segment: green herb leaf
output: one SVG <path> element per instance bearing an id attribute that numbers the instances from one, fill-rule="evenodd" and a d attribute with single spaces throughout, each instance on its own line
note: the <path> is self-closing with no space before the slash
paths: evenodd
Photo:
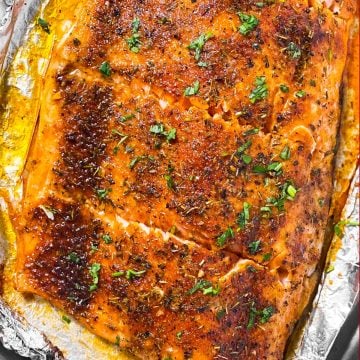
<path id="1" fill-rule="evenodd" d="M 201 279 L 186 293 L 189 295 L 191 295 L 195 293 L 199 290 L 202 290 L 204 295 L 210 295 L 214 296 L 219 294 L 220 290 L 220 289 L 218 286 L 214 287 L 211 282 L 207 280 Z"/>
<path id="2" fill-rule="evenodd" d="M 289 87 L 287 85 L 283 84 L 282 83 L 279 87 L 282 92 L 284 93 L 288 93 L 289 91 Z"/>
<path id="3" fill-rule="evenodd" d="M 254 84 L 256 86 L 253 90 L 249 96 L 250 102 L 254 104 L 255 103 L 264 99 L 268 96 L 268 87 L 266 83 L 266 77 L 264 76 L 258 76 L 255 81 Z"/>
<path id="4" fill-rule="evenodd" d="M 254 135 L 259 133 L 259 129 L 257 128 L 252 128 L 254 129 L 250 129 L 244 132 L 243 135 L 245 136 Z"/>
<path id="5" fill-rule="evenodd" d="M 99 70 L 104 76 L 109 77 L 111 76 L 111 67 L 109 63 L 110 62 L 104 61 L 106 62 L 103 62 L 99 68 Z"/>
<path id="6" fill-rule="evenodd" d="M 252 157 L 250 155 L 244 154 L 243 153 L 242 158 L 243 162 L 248 165 L 249 164 L 252 162 Z"/>
<path id="7" fill-rule="evenodd" d="M 295 95 L 297 98 L 302 98 L 306 96 L 307 95 L 306 91 L 302 90 L 300 90 L 296 92 Z"/>
<path id="8" fill-rule="evenodd" d="M 239 155 L 240 155 L 244 152 L 252 145 L 252 141 L 250 140 L 249 140 L 246 142 L 237 149 L 236 153 Z"/>
<path id="9" fill-rule="evenodd" d="M 269 321 L 269 320 L 274 313 L 274 308 L 271 306 L 267 306 L 269 307 L 265 307 L 260 313 L 260 323 L 263 324 Z"/>
<path id="10" fill-rule="evenodd" d="M 105 244 L 110 244 L 112 243 L 112 239 L 110 235 L 109 234 L 106 234 L 102 235 L 102 237 L 103 241 L 104 239 Z"/>
<path id="11" fill-rule="evenodd" d="M 183 331 L 180 331 L 176 333 L 176 336 L 177 340 L 181 340 L 181 339 L 183 335 Z"/>
<path id="12" fill-rule="evenodd" d="M 78 264 L 80 261 L 80 259 L 77 253 L 76 252 L 72 252 L 66 256 L 66 259 L 76 264 Z"/>
<path id="13" fill-rule="evenodd" d="M 250 218 L 250 213 L 249 211 L 251 207 L 251 205 L 246 202 L 244 202 L 243 205 L 243 211 L 238 214 L 236 222 L 239 227 L 239 229 L 243 230 L 247 224 Z"/>
<path id="14" fill-rule="evenodd" d="M 228 239 L 233 238 L 234 238 L 234 232 L 231 227 L 228 227 L 226 231 L 219 236 L 218 237 L 216 242 L 217 246 L 222 247 L 224 246 Z"/>
<path id="15" fill-rule="evenodd" d="M 290 159 L 291 153 L 289 146 L 286 145 L 283 149 L 280 154 L 280 158 L 283 160 L 287 160 Z"/>
<path id="16" fill-rule="evenodd" d="M 254 241 L 250 243 L 249 243 L 248 247 L 250 254 L 254 255 L 258 252 L 260 251 L 261 240 L 258 240 Z"/>
<path id="17" fill-rule="evenodd" d="M 100 200 L 106 200 L 109 194 L 112 190 L 111 188 L 107 189 L 97 189 L 96 192 L 97 195 Z"/>
<path id="18" fill-rule="evenodd" d="M 137 53 L 140 51 L 141 43 L 139 31 L 140 25 L 140 21 L 138 18 L 134 18 L 134 19 L 132 22 L 132 36 L 126 40 L 129 48 L 132 52 Z"/>
<path id="19" fill-rule="evenodd" d="M 40 25 L 44 32 L 48 33 L 49 35 L 50 33 L 50 27 L 49 23 L 45 20 L 41 18 L 38 18 L 38 24 Z"/>
<path id="20" fill-rule="evenodd" d="M 211 286 L 207 288 L 205 288 L 203 290 L 203 294 L 206 295 L 216 296 L 217 295 L 220 293 L 220 287 L 218 286 L 215 287 Z"/>
<path id="21" fill-rule="evenodd" d="M 72 323 L 71 322 L 71 320 L 68 316 L 64 315 L 62 317 L 62 321 L 63 321 L 68 324 Z"/>
<path id="22" fill-rule="evenodd" d="M 192 86 L 186 88 L 184 92 L 184 95 L 187 96 L 192 96 L 198 94 L 200 89 L 200 84 L 198 80 L 196 80 L 193 84 Z"/>
<path id="23" fill-rule="evenodd" d="M 137 34 L 133 34 L 130 38 L 127 39 L 127 43 L 129 48 L 132 52 L 137 53 L 140 51 L 141 43 L 140 38 L 140 34 L 136 33 Z"/>
<path id="24" fill-rule="evenodd" d="M 358 221 L 350 219 L 345 219 L 347 220 L 340 220 L 334 227 L 334 231 L 337 236 L 341 238 L 343 237 L 343 230 L 345 226 L 360 226 L 360 224 Z"/>
<path id="25" fill-rule="evenodd" d="M 201 53 L 206 42 L 213 37 L 213 34 L 210 32 L 202 34 L 199 37 L 192 41 L 188 47 L 188 49 L 196 51 L 195 52 L 194 57 L 196 61 L 199 61 L 201 54 Z M 199 66 L 204 66 L 202 65 L 201 65 L 199 62 Z"/>
<path id="26" fill-rule="evenodd" d="M 248 323 L 247 325 L 247 329 L 249 330 L 254 327 L 255 321 L 256 319 L 257 311 L 255 307 L 251 306 L 250 310 Z"/>
<path id="27" fill-rule="evenodd" d="M 171 128 L 167 133 L 166 137 L 169 142 L 172 140 L 175 140 L 176 138 L 176 132 L 177 130 L 175 128 Z"/>
<path id="28" fill-rule="evenodd" d="M 125 275 L 126 279 L 131 280 L 132 280 L 136 277 L 141 277 L 146 271 L 147 270 L 137 271 L 130 269 L 128 270 L 127 270 Z"/>
<path id="29" fill-rule="evenodd" d="M 242 23 L 238 29 L 241 34 L 246 36 L 247 35 L 248 35 L 258 26 L 259 22 L 259 21 L 255 16 L 239 12 L 238 15 Z"/>
<path id="30" fill-rule="evenodd" d="M 264 261 L 265 262 L 270 260 L 272 255 L 271 253 L 267 253 L 263 255 L 263 257 L 262 261 Z"/>
<path id="31" fill-rule="evenodd" d="M 93 263 L 89 269 L 90 274 L 92 278 L 92 282 L 93 282 L 89 289 L 90 291 L 94 291 L 98 288 L 99 278 L 99 274 L 101 267 L 102 266 L 98 263 Z"/>
<path id="32" fill-rule="evenodd" d="M 166 137 L 167 141 L 169 142 L 176 139 L 176 129 L 174 128 L 172 128 L 168 131 L 165 130 L 165 128 L 164 124 L 160 123 L 156 123 L 150 127 L 150 132 L 156 135 L 160 135 Z"/>
<path id="33" fill-rule="evenodd" d="M 297 189 L 291 184 L 289 184 L 286 190 L 286 193 L 291 197 L 289 198 L 294 199 L 296 195 L 297 191 Z"/>
<path id="34" fill-rule="evenodd" d="M 170 174 L 166 174 L 165 176 L 164 174 L 164 177 L 167 183 L 168 188 L 174 191 L 175 191 L 176 187 L 175 183 L 171 175 Z"/>
<path id="35" fill-rule="evenodd" d="M 290 42 L 287 47 L 286 50 L 290 56 L 294 59 L 299 59 L 301 56 L 301 50 L 295 43 L 291 42 Z"/>
<path id="36" fill-rule="evenodd" d="M 138 18 L 134 18 L 131 25 L 132 27 L 132 31 L 133 33 L 137 33 L 139 31 L 140 25 L 140 20 Z"/>

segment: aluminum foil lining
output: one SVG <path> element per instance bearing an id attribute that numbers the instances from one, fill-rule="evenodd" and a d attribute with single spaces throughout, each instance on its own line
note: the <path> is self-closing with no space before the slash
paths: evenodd
<path id="1" fill-rule="evenodd" d="M 16 351 L 19 355 L 30 358 L 34 360 L 63 359 L 61 353 L 49 343 L 44 336 L 44 335 L 34 328 L 28 325 L 24 320 L 19 318 L 0 300 L 0 338 L 5 348 Z"/>
<path id="2" fill-rule="evenodd" d="M 335 252 L 330 249 L 326 268 L 322 276 L 313 304 L 313 310 L 301 329 L 296 345 L 287 357 L 292 360 L 325 360 L 342 326 L 354 305 L 358 299 L 359 289 L 358 283 L 359 257 L 358 249 L 359 245 L 359 226 L 345 226 L 340 248 Z M 44 359 L 63 359 L 63 354 L 46 339 L 46 328 L 42 327 L 42 332 L 38 330 L 11 310 L 0 298 L 0 339 L 5 348 L 15 351 L 19 354 L 35 360 Z M 38 0 L 0 0 L 0 70 L 2 75 L 11 62 L 16 51 L 25 37 L 32 20 L 44 1 Z M 347 202 L 342 214 L 342 219 L 359 219 L 359 171 L 358 169 L 351 186 Z M 68 354 L 67 358 L 77 360 L 76 353 L 70 349 L 72 341 L 66 343 L 69 348 L 62 348 L 64 342 L 59 345 L 53 339 L 54 345 L 60 346 L 61 350 Z M 0 246 L 1 254 L 6 254 L 6 243 L 1 242 Z"/>

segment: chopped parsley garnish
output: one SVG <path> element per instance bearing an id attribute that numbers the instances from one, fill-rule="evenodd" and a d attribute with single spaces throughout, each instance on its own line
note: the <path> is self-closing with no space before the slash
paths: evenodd
<path id="1" fill-rule="evenodd" d="M 140 161 L 148 159 L 147 160 L 153 161 L 155 159 L 151 156 L 143 155 L 141 156 L 137 156 L 131 160 L 130 165 L 129 163 L 129 168 L 132 169 L 137 165 Z"/>
<path id="2" fill-rule="evenodd" d="M 189 295 L 191 295 L 195 293 L 199 290 L 202 290 L 204 295 L 209 295 L 214 296 L 219 294 L 220 293 L 220 289 L 218 285 L 214 287 L 211 282 L 207 280 L 201 279 L 186 293 Z"/>
<path id="3" fill-rule="evenodd" d="M 283 149 L 280 154 L 280 157 L 282 160 L 286 160 L 290 159 L 291 155 L 291 152 L 289 146 L 286 145 Z"/>
<path id="4" fill-rule="evenodd" d="M 256 86 L 253 90 L 249 96 L 250 102 L 254 104 L 258 101 L 265 99 L 268 95 L 268 87 L 266 83 L 266 77 L 264 76 L 258 76 L 255 81 L 254 84 Z"/>
<path id="5" fill-rule="evenodd" d="M 247 165 L 251 163 L 252 161 L 252 157 L 250 155 L 244 154 L 241 156 L 241 158 L 246 165 L 247 163 Z"/>
<path id="6" fill-rule="evenodd" d="M 230 227 L 229 226 L 225 232 L 224 232 L 219 236 L 217 238 L 216 242 L 217 246 L 222 247 L 223 247 L 228 240 L 229 239 L 234 238 L 234 232 L 232 228 Z"/>
<path id="7" fill-rule="evenodd" d="M 126 40 L 129 48 L 132 52 L 137 53 L 140 51 L 141 44 L 139 31 L 140 25 L 140 20 L 137 18 L 135 18 L 132 22 L 132 36 Z"/>
<path id="8" fill-rule="evenodd" d="M 195 52 L 194 57 L 196 61 L 199 61 L 201 55 L 201 53 L 206 42 L 213 37 L 213 34 L 210 32 L 202 34 L 199 37 L 192 41 L 188 47 L 188 49 L 196 51 Z M 207 63 L 201 63 L 199 62 L 198 64 L 199 66 L 203 66 Z"/>
<path id="9" fill-rule="evenodd" d="M 260 312 L 260 323 L 264 324 L 264 323 L 268 322 L 271 317 L 272 316 L 274 312 L 274 308 L 271 306 L 269 306 L 265 308 Z"/>
<path id="10" fill-rule="evenodd" d="M 68 316 L 64 315 L 62 317 L 62 322 L 63 320 L 66 324 L 70 324 L 71 322 L 71 320 Z"/>
<path id="11" fill-rule="evenodd" d="M 290 42 L 287 47 L 286 50 L 290 56 L 294 59 L 297 59 L 301 57 L 301 50 L 295 43 L 291 42 Z"/>
<path id="12" fill-rule="evenodd" d="M 177 340 L 181 340 L 181 339 L 183 335 L 183 331 L 180 331 L 176 333 L 176 336 Z"/>
<path id="13" fill-rule="evenodd" d="M 169 142 L 176 139 L 176 130 L 174 127 L 167 131 L 166 132 L 164 124 L 160 123 L 156 123 L 150 127 L 150 132 L 156 135 L 160 135 L 166 137 L 167 141 Z"/>
<path id="14" fill-rule="evenodd" d="M 286 200 L 290 200 L 290 201 L 294 200 L 295 197 L 298 190 L 295 188 L 291 181 L 287 181 L 282 185 L 280 187 L 280 191 L 281 189 L 280 195 L 276 198 L 270 197 L 272 198 L 267 199 L 267 205 L 270 206 L 272 205 L 276 207 L 281 212 L 285 210 L 284 206 Z"/>
<path id="15" fill-rule="evenodd" d="M 249 140 L 246 142 L 237 149 L 236 153 L 240 155 L 241 154 L 245 152 L 252 144 L 252 142 L 253 141 Z"/>
<path id="16" fill-rule="evenodd" d="M 262 261 L 265 261 L 263 262 L 268 261 L 271 259 L 272 254 L 271 253 L 267 253 L 263 255 Z"/>
<path id="17" fill-rule="evenodd" d="M 50 24 L 45 20 L 41 18 L 38 18 L 38 24 L 40 25 L 44 32 L 48 33 L 49 35 L 50 33 Z"/>
<path id="18" fill-rule="evenodd" d="M 109 63 L 110 62 L 104 61 L 106 62 L 103 62 L 99 68 L 99 71 L 106 77 L 110 77 L 111 73 L 111 67 Z"/>
<path id="19" fill-rule="evenodd" d="M 250 309 L 249 318 L 247 326 L 247 330 L 248 329 L 254 328 L 253 327 L 255 323 L 257 312 L 256 308 L 253 307 L 253 305 Z"/>
<path id="20" fill-rule="evenodd" d="M 261 241 L 259 240 L 255 240 L 257 241 L 252 241 L 254 242 L 249 243 L 248 247 L 250 254 L 254 255 L 261 250 L 260 249 Z"/>
<path id="21" fill-rule="evenodd" d="M 286 189 L 286 193 L 292 198 L 290 199 L 294 199 L 296 195 L 297 191 L 295 187 L 291 184 L 290 183 Z"/>
<path id="22" fill-rule="evenodd" d="M 282 163 L 278 162 L 273 162 L 267 166 L 257 165 L 254 166 L 252 170 L 254 173 L 261 174 L 273 173 L 276 175 L 274 176 L 279 176 L 282 172 Z"/>
<path id="23" fill-rule="evenodd" d="M 166 174 L 165 176 L 164 174 L 164 179 L 165 179 L 167 183 L 167 187 L 172 190 L 174 191 L 175 189 L 175 183 L 171 175 L 172 174 Z"/>
<path id="24" fill-rule="evenodd" d="M 247 35 L 248 35 L 258 26 L 259 22 L 257 18 L 255 16 L 239 12 L 238 15 L 242 23 L 238 29 L 241 34 L 246 36 Z"/>
<path id="25" fill-rule="evenodd" d="M 104 239 L 105 244 L 110 244 L 112 243 L 112 239 L 110 235 L 108 234 L 103 234 L 102 237 L 103 241 Z"/>
<path id="26" fill-rule="evenodd" d="M 282 92 L 284 93 L 288 93 L 289 91 L 289 87 L 287 85 L 283 84 L 282 83 L 279 87 Z"/>
<path id="27" fill-rule="evenodd" d="M 246 226 L 250 218 L 250 214 L 249 209 L 250 211 L 251 206 L 249 203 L 245 202 L 243 204 L 243 211 L 238 214 L 236 222 L 239 227 L 239 229 L 243 230 Z"/>
<path id="28" fill-rule="evenodd" d="M 248 322 L 247 327 L 248 330 L 254 327 L 256 320 L 257 316 L 259 318 L 259 322 L 262 324 L 267 323 L 270 319 L 273 314 L 274 314 L 275 310 L 272 306 L 265 307 L 265 308 L 259 311 L 255 308 L 253 304 L 250 308 L 249 318 Z"/>
<path id="29" fill-rule="evenodd" d="M 128 280 L 132 280 L 137 277 L 141 277 L 146 271 L 147 270 L 138 271 L 131 269 L 124 271 L 120 271 L 112 273 L 112 277 L 117 277 L 126 276 L 124 277 Z"/>
<path id="30" fill-rule="evenodd" d="M 306 91 L 302 90 L 300 90 L 296 92 L 295 95 L 297 98 L 302 98 L 306 96 L 307 95 Z"/>
<path id="31" fill-rule="evenodd" d="M 94 291 L 98 288 L 99 278 L 99 274 L 101 267 L 102 266 L 98 263 L 93 263 L 89 269 L 90 274 L 92 278 L 92 284 L 89 289 L 90 291 Z"/>
<path id="32" fill-rule="evenodd" d="M 339 237 L 343 237 L 343 228 L 346 226 L 360 226 L 360 224 L 358 221 L 350 219 L 345 219 L 347 220 L 340 220 L 336 225 L 335 223 L 334 230 L 335 234 Z"/>
<path id="33" fill-rule="evenodd" d="M 96 192 L 97 195 L 100 200 L 106 200 L 109 194 L 112 190 L 111 188 L 107 189 L 97 189 Z"/>
<path id="34" fill-rule="evenodd" d="M 128 120 L 135 118 L 135 114 L 131 114 L 133 113 L 129 114 L 128 114 L 121 116 L 120 117 L 119 121 L 122 123 L 126 122 Z"/>
<path id="35" fill-rule="evenodd" d="M 257 128 L 252 128 L 254 129 L 250 129 L 244 132 L 243 135 L 245 136 L 254 135 L 259 133 L 259 129 Z"/>
<path id="36" fill-rule="evenodd" d="M 77 253 L 76 252 L 72 252 L 66 256 L 66 259 L 76 264 L 78 264 L 80 261 L 80 259 Z"/>
<path id="37" fill-rule="evenodd" d="M 140 20 L 138 18 L 134 18 L 132 22 L 132 31 L 133 33 L 137 33 L 139 31 L 140 25 Z"/>
<path id="38" fill-rule="evenodd" d="M 187 96 L 192 96 L 198 94 L 200 89 L 200 84 L 198 80 L 196 80 L 193 84 L 193 85 L 186 88 L 184 92 L 184 95 Z"/>

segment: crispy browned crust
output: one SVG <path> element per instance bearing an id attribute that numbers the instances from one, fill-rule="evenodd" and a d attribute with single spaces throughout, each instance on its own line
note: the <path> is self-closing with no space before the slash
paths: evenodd
<path id="1" fill-rule="evenodd" d="M 37 293 L 73 315 L 92 331 L 144 359 L 170 358 L 175 359 L 281 359 L 287 339 L 306 302 L 302 297 L 320 256 L 332 191 L 333 159 L 339 115 L 339 93 L 347 50 L 348 23 L 326 9 L 310 8 L 306 2 L 266 3 L 260 8 L 257 1 L 181 1 L 173 3 L 128 1 L 87 1 L 87 16 L 71 19 L 78 23 L 66 41 L 55 48 L 45 84 L 39 127 L 24 175 L 25 193 L 22 208 L 13 212 L 18 236 L 17 283 L 20 290 Z M 239 12 L 257 16 L 260 24 L 246 36 L 239 32 Z M 138 54 L 130 50 L 126 41 L 133 35 L 132 24 L 133 18 L 138 18 L 141 45 Z M 200 35 L 211 31 L 212 36 L 205 44 L 198 60 L 187 46 Z M 265 75 L 268 94 L 253 104 L 249 95 L 256 89 L 255 79 Z M 99 282 L 94 290 L 89 268 L 100 263 Z M 183 91 L 198 80 L 201 90 L 194 96 L 185 96 Z M 140 276 L 128 277 L 111 275 L 129 269 L 141 271 Z M 111 65 L 111 76 L 104 76 L 98 71 L 105 60 Z M 210 294 L 193 287 L 205 278 Z M 276 170 L 256 171 L 275 163 L 282 165 Z M 246 203 L 251 206 L 245 224 L 242 220 Z M 176 129 L 176 138 L 165 139 L 170 129 Z M 290 157 L 279 156 L 286 146 L 290 149 Z M 152 128 L 163 124 L 162 134 L 155 134 Z M 287 191 L 290 184 L 298 191 L 292 195 Z M 288 85 L 288 91 L 280 91 L 280 84 Z M 109 235 L 112 241 L 107 245 L 103 235 Z M 261 245 L 253 251 L 254 242 L 259 240 Z M 251 156 L 251 162 L 244 160 L 243 154 Z M 198 61 L 206 62 L 206 67 L 198 65 Z M 173 232 L 175 236 L 154 229 Z"/>

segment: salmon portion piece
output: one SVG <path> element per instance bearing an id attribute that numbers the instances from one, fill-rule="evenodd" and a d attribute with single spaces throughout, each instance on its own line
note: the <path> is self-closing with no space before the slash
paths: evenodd
<path id="1" fill-rule="evenodd" d="M 312 291 L 311 279 L 320 259 L 332 192 L 333 159 L 340 114 L 340 90 L 347 51 L 349 21 L 336 15 L 325 7 L 312 7 L 307 1 L 283 2 L 186 0 L 170 3 L 156 0 L 96 1 L 77 1 L 63 24 L 50 24 L 57 37 L 44 85 L 38 126 L 23 175 L 24 191 L 22 203 L 12 211 L 18 246 L 16 282 L 18 290 L 38 294 L 72 315 L 93 332 L 131 354 L 144 359 L 282 359 L 287 340 Z"/>

